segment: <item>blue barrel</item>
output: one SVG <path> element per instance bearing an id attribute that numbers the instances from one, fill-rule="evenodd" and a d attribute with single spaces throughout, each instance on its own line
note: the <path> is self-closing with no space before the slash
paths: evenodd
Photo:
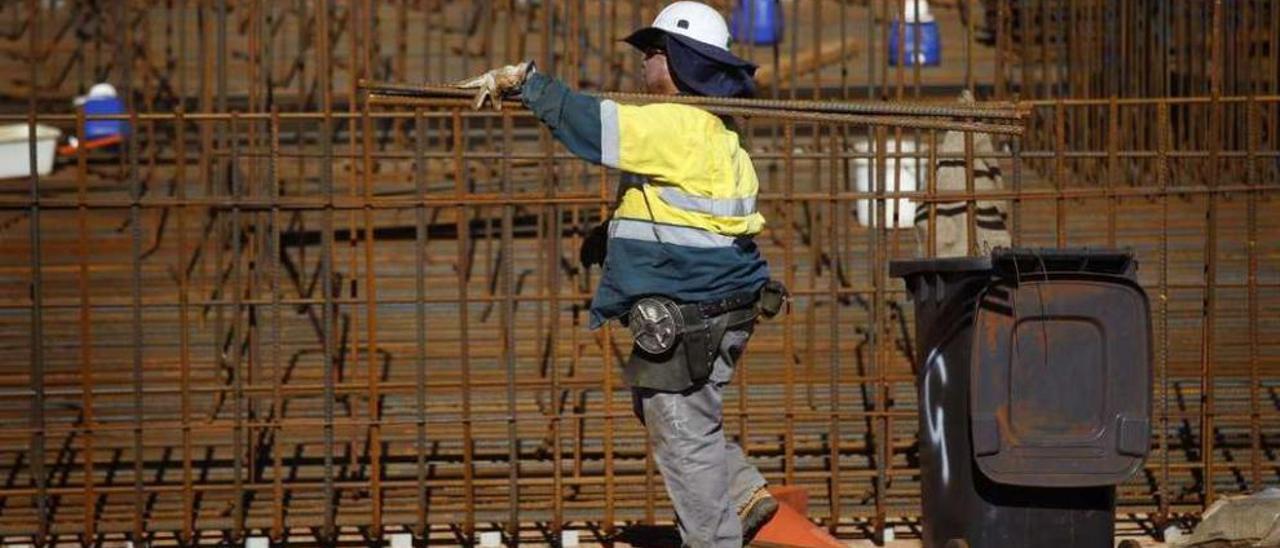
<path id="1" fill-rule="evenodd" d="M 733 38 L 737 42 L 755 45 L 773 45 L 781 42 L 783 34 L 783 17 L 782 10 L 777 0 L 744 0 L 739 2 L 733 13 L 731 26 Z"/>
<path id="2" fill-rule="evenodd" d="M 91 140 L 114 136 L 123 136 L 129 133 L 129 124 L 124 120 L 86 120 L 84 140 Z M 94 97 L 88 99 L 83 105 L 85 115 L 125 114 L 126 110 L 123 101 L 117 97 Z"/>
<path id="3" fill-rule="evenodd" d="M 899 43 L 907 65 L 938 66 L 941 60 L 941 41 L 938 27 L 935 21 L 917 23 L 896 21 L 891 24 L 888 45 L 888 58 L 891 66 L 897 66 L 899 62 Z M 920 44 L 916 44 L 917 34 Z"/>

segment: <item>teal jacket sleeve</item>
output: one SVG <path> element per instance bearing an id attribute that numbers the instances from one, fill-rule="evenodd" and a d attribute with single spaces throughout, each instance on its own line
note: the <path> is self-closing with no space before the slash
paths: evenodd
<path id="1" fill-rule="evenodd" d="M 574 155 L 593 163 L 600 164 L 602 160 L 602 147 L 601 100 L 571 90 L 557 79 L 539 72 L 535 72 L 526 79 L 521 89 L 522 102 L 551 130 L 553 136 L 567 147 Z"/>

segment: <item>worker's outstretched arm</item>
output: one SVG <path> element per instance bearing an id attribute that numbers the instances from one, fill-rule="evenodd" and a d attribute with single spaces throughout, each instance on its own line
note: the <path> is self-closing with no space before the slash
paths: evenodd
<path id="1" fill-rule="evenodd" d="M 525 81 L 521 92 L 524 104 L 552 130 L 554 136 L 568 147 L 574 154 L 591 162 L 667 181 L 687 180 L 690 174 L 705 172 L 709 155 L 724 152 L 716 148 L 724 128 L 713 115 L 687 105 L 659 103 L 640 106 L 620 104 L 610 100 L 603 100 L 571 91 L 559 81 L 546 75 L 534 73 Z"/>
<path id="2" fill-rule="evenodd" d="M 554 137 L 565 145 L 574 155 L 596 164 L 602 163 L 602 152 L 603 132 L 601 116 L 601 100 L 570 90 L 558 80 L 542 73 L 535 72 L 527 77 L 521 89 L 521 101 L 550 129 Z"/>
<path id="3" fill-rule="evenodd" d="M 602 145 L 601 100 L 571 91 L 565 85 L 554 78 L 537 72 L 531 61 L 490 70 L 481 75 L 456 83 L 457 87 L 476 90 L 474 108 L 479 109 L 488 101 L 497 109 L 501 109 L 503 98 L 519 91 L 523 102 L 538 118 L 552 130 L 553 135 L 570 149 L 575 155 L 597 164 L 602 163 Z"/>
<path id="4" fill-rule="evenodd" d="M 519 90 L 523 102 L 573 154 L 590 162 L 668 181 L 686 180 L 689 174 L 705 172 L 707 155 L 717 152 L 717 138 L 724 130 L 719 120 L 710 114 L 690 106 L 675 104 L 625 105 L 572 91 L 560 81 L 533 68 L 530 62 L 497 69 L 458 84 L 462 88 L 477 89 L 476 109 L 491 99 L 495 108 L 500 108 L 500 98 Z"/>

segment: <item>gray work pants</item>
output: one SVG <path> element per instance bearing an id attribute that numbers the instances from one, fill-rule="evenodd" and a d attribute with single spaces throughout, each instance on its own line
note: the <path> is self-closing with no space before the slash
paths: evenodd
<path id="1" fill-rule="evenodd" d="M 743 539 L 737 510 L 755 490 L 767 484 L 758 470 L 747 462 L 742 449 L 725 438 L 722 417 L 722 392 L 732 379 L 735 362 L 742 353 L 751 334 L 750 325 L 741 329 L 725 331 L 709 380 L 682 392 L 667 392 L 641 388 L 632 389 L 634 411 L 649 432 L 654 448 L 654 455 L 676 512 L 683 542 L 690 547 L 741 547 Z"/>

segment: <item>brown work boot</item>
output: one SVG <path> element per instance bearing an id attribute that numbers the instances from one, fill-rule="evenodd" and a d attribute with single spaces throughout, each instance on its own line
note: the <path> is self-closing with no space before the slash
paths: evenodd
<path id="1" fill-rule="evenodd" d="M 767 491 L 766 487 L 762 486 L 752 493 L 751 497 L 738 510 L 738 515 L 740 519 L 744 545 L 750 543 L 761 529 L 777 512 L 779 508 L 778 503 L 774 497 Z"/>

